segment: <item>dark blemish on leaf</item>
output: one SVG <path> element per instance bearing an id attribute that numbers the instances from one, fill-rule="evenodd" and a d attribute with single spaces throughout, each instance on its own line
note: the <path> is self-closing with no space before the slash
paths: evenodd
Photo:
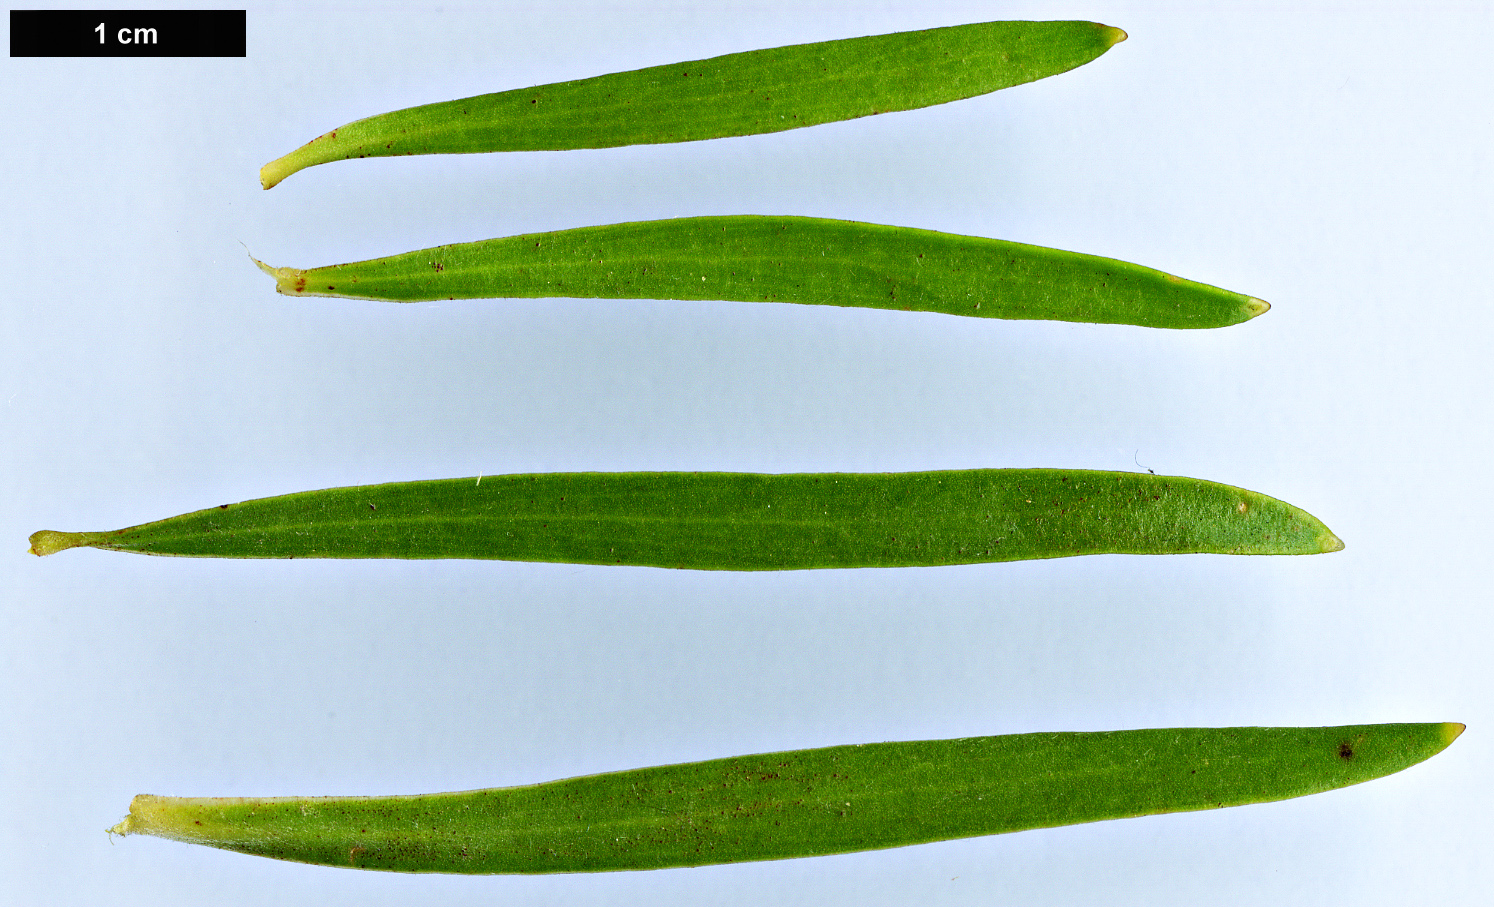
<path id="1" fill-rule="evenodd" d="M 327 287 L 328 291 L 335 290 L 335 287 L 331 285 L 328 285 Z"/>
<path id="2" fill-rule="evenodd" d="M 374 503 L 370 502 L 369 506 L 370 506 L 371 511 L 376 511 L 376 506 Z"/>
<path id="3" fill-rule="evenodd" d="M 1338 752 L 1339 758 L 1346 761 L 1354 759 L 1354 750 L 1352 744 L 1348 742 L 1339 743 Z"/>
<path id="4" fill-rule="evenodd" d="M 440 272 L 444 270 L 444 264 L 440 262 L 431 262 L 432 266 L 435 271 Z"/>
<path id="5" fill-rule="evenodd" d="M 219 509 L 227 509 L 231 505 L 227 504 L 222 504 L 224 505 L 219 505 Z"/>

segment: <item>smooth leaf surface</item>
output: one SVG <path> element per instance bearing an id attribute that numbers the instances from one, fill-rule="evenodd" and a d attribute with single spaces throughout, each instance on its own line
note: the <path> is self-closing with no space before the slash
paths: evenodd
<path id="1" fill-rule="evenodd" d="M 309 269 L 260 267 L 276 279 L 277 291 L 287 295 L 333 296 L 402 302 L 491 297 L 568 297 L 787 302 L 934 312 L 981 317 L 1128 324 L 1164 328 L 1215 328 L 1243 322 L 1270 309 L 1264 301 L 1125 262 L 1031 245 L 910 228 L 804 217 L 725 216 L 628 223 L 517 236 L 432 248 L 367 261 Z"/>
<path id="2" fill-rule="evenodd" d="M 460 873 L 544 873 L 648 869 L 832 854 L 1110 819 L 1257 803 L 1318 793 L 1395 773 L 1438 753 L 1463 731 L 1461 724 L 1384 724 L 1320 728 L 1161 729 L 1094 733 L 1047 733 L 831 747 L 641 769 L 520 787 L 421 796 L 273 799 L 136 797 L 116 834 L 149 834 L 279 859 L 378 870 Z"/>
<path id="3" fill-rule="evenodd" d="M 961 100 L 1064 72 L 1095 59 L 1126 36 L 1121 30 L 1093 22 L 990 22 L 751 51 L 408 108 L 346 124 L 262 168 L 261 181 L 266 190 L 300 169 L 333 160 L 396 155 L 580 149 L 691 141 L 772 132 Z"/>
<path id="4" fill-rule="evenodd" d="M 225 505 L 111 532 L 67 533 L 45 530 L 31 535 L 32 551 L 40 556 L 79 545 L 152 554 L 215 557 L 472 558 L 732 570 L 929 566 L 1110 553 L 1308 554 L 1339 550 L 1343 544 L 1320 521 L 1296 507 L 1255 492 L 1195 479 L 1120 472 L 1010 469 L 873 474 L 565 473 L 481 477 L 328 489 Z"/>

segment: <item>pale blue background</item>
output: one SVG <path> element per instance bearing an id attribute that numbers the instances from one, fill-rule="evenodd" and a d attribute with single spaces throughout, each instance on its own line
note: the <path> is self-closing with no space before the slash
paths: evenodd
<path id="1" fill-rule="evenodd" d="M 0 901 L 66 904 L 837 905 L 1484 904 L 1489 886 L 1494 679 L 1489 668 L 1491 107 L 1488 3 L 816 2 L 250 4 L 247 60 L 5 60 L 0 440 Z M 830 858 L 641 873 L 539 877 L 398 876 L 291 865 L 148 838 L 106 838 L 134 794 L 246 795 L 418 793 L 533 782 L 593 772 L 787 748 L 1026 731 L 1241 724 L 1312 725 L 1403 720 L 1468 722 L 1467 734 L 1441 757 L 1374 784 L 1281 804 L 1074 827 Z M 653 469 L 883 471 L 980 466 L 1142 468 L 1239 484 L 1307 507 L 1347 541 L 1347 551 L 1317 558 L 1106 557 L 949 568 L 747 575 L 487 562 L 215 562 L 76 551 L 40 561 L 23 553 L 33 529 L 107 529 L 245 498 L 337 485 L 508 472 Z M 839 217 L 984 235 L 1118 257 L 1263 297 L 1276 308 L 1251 324 L 1209 332 L 974 320 L 818 307 L 642 301 L 478 301 L 412 306 L 278 297 L 244 255 L 305 267 L 538 229 L 735 212 Z M 344 121 L 397 107 L 740 50 L 999 18 L 1088 18 L 1126 28 L 1131 39 L 1080 71 L 962 103 L 769 136 L 594 152 L 388 159 L 325 165 L 261 192 L 258 166 Z"/>

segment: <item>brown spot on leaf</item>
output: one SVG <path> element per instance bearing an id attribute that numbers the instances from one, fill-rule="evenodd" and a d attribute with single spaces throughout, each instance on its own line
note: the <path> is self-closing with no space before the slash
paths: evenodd
<path id="1" fill-rule="evenodd" d="M 1338 751 L 1339 758 L 1348 761 L 1354 758 L 1354 752 L 1353 745 L 1349 742 L 1343 742 L 1339 744 Z"/>

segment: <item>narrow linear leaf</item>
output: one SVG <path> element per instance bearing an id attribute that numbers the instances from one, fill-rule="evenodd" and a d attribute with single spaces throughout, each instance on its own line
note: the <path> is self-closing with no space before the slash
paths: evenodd
<path id="1" fill-rule="evenodd" d="M 1255 492 L 1190 478 L 1101 471 L 1010 469 L 877 474 L 575 473 L 493 476 L 328 489 L 225 505 L 112 532 L 37 532 L 30 537 L 32 553 L 42 555 L 81 546 L 154 554 L 209 557 L 470 558 L 731 570 L 928 566 L 1113 553 L 1309 554 L 1340 550 L 1343 543 L 1317 519 L 1296 507 Z"/>
<path id="2" fill-rule="evenodd" d="M 338 128 L 260 169 L 261 183 L 267 190 L 297 170 L 334 160 L 414 154 L 560 150 L 678 142 L 767 133 L 960 100 L 1065 72 L 1095 59 L 1127 36 L 1123 31 L 1093 22 L 990 22 L 759 50 L 425 105 L 366 118 Z"/>
<path id="3" fill-rule="evenodd" d="M 632 870 L 817 856 L 1112 819 L 1258 803 L 1323 792 L 1398 772 L 1441 751 L 1464 730 L 1462 724 L 1383 724 L 1320 728 L 1157 729 L 1096 733 L 1048 733 L 831 747 L 648 768 L 519 787 L 420 796 L 245 799 L 137 796 L 113 833 L 151 835 L 297 862 L 403 872 L 484 873 L 545 873 Z"/>
<path id="4" fill-rule="evenodd" d="M 304 270 L 256 265 L 275 278 L 279 293 L 411 302 L 460 298 L 530 297 L 640 298 L 800 303 L 933 312 L 980 317 L 1128 324 L 1162 328 L 1215 328 L 1243 322 L 1270 309 L 1262 300 L 1116 260 L 1005 241 L 901 227 L 802 217 L 726 216 L 628 223 L 523 235 L 426 249 L 372 260 Z"/>

